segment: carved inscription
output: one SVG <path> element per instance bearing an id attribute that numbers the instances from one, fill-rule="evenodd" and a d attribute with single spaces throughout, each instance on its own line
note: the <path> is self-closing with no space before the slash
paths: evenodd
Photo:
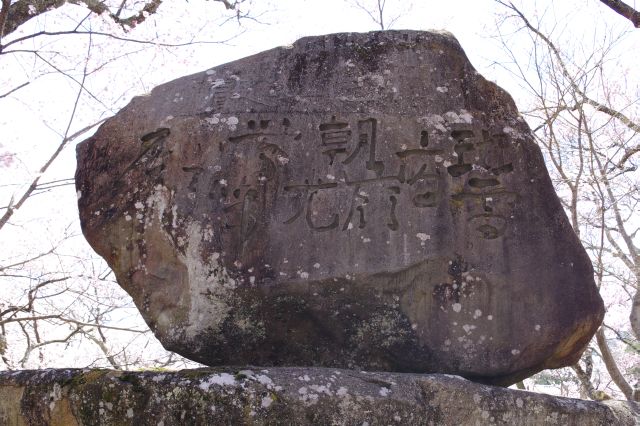
<path id="1" fill-rule="evenodd" d="M 234 98 L 234 94 L 237 90 L 240 78 L 234 74 L 227 77 L 217 77 L 213 75 L 208 78 L 210 84 L 210 90 L 211 106 L 213 111 L 216 112 L 223 110 L 226 104 L 228 99 Z"/>
<path id="2" fill-rule="evenodd" d="M 303 217 L 309 229 L 318 232 L 336 230 L 345 231 L 356 227 L 361 229 L 367 226 L 369 210 L 384 211 L 386 215 L 385 224 L 392 231 L 398 230 L 400 226 L 396 213 L 400 196 L 404 192 L 409 193 L 412 205 L 417 208 L 436 208 L 444 202 L 442 182 L 447 172 L 452 178 L 465 179 L 464 191 L 451 195 L 450 200 L 466 204 L 470 214 L 471 225 L 484 239 L 493 239 L 503 235 L 506 227 L 506 219 L 517 198 L 516 194 L 505 190 L 501 185 L 500 175 L 513 171 L 513 165 L 507 161 L 504 151 L 507 143 L 503 134 L 492 135 L 485 130 L 459 125 L 437 143 L 430 144 L 430 130 L 424 129 L 416 136 L 414 146 L 394 153 L 394 158 L 386 162 L 379 159 L 377 151 L 378 138 L 377 133 L 378 119 L 369 118 L 352 123 L 334 117 L 318 125 L 319 145 L 329 168 L 338 168 L 342 173 L 342 177 L 331 182 L 321 178 L 305 179 L 303 183 L 285 184 L 284 193 L 294 194 L 295 204 L 293 214 L 285 220 L 284 224 L 290 224 Z M 328 211 L 320 207 L 330 205 L 331 192 L 345 194 L 339 199 L 346 200 L 350 207 L 346 212 Z M 384 193 L 385 205 L 372 205 L 371 190 Z M 362 168 L 368 172 L 365 177 L 353 178 L 349 176 L 362 176 Z M 455 162 L 445 162 L 443 158 L 453 158 Z"/>
<path id="3" fill-rule="evenodd" d="M 221 174 L 213 186 L 223 200 L 227 228 L 237 230 L 241 241 L 246 243 L 262 223 L 267 205 L 279 204 L 286 213 L 278 221 L 285 226 L 302 222 L 312 232 L 346 232 L 371 226 L 383 226 L 392 231 L 399 231 L 404 224 L 399 213 L 402 209 L 410 208 L 430 210 L 450 206 L 454 215 L 461 214 L 479 237 L 489 240 L 503 236 L 518 195 L 506 189 L 502 182 L 503 175 L 513 172 L 509 142 L 503 132 L 493 132 L 465 123 L 454 123 L 447 132 L 427 127 L 419 129 L 404 143 L 380 138 L 380 130 L 384 124 L 374 117 L 351 119 L 332 116 L 305 133 L 293 128 L 289 118 L 275 120 L 267 118 L 250 119 L 240 125 L 241 129 L 227 138 L 226 150 L 242 145 L 242 149 L 228 153 L 242 159 L 228 167 L 244 171 L 227 182 Z M 286 172 L 296 166 L 288 163 L 297 159 L 286 152 L 296 145 L 305 146 L 305 156 L 317 156 L 314 167 L 302 172 L 308 175 L 299 180 L 290 178 L 301 174 Z"/>

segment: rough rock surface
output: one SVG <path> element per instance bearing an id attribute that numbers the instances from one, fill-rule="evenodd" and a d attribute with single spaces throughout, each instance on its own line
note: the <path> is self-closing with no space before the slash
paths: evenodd
<path id="1" fill-rule="evenodd" d="M 102 370 L 43 370 L 0 373 L 0 424 L 9 426 L 36 425 L 154 425 L 242 425 L 417 425 L 532 425 L 619 426 L 640 424 L 640 408 L 638 404 L 615 401 L 603 403 L 565 398 L 476 384 L 456 376 L 389 373 L 372 373 L 319 368 L 221 369 L 210 370 L 186 370 L 178 372 L 129 372 Z"/>
<path id="2" fill-rule="evenodd" d="M 541 154 L 509 95 L 477 74 L 451 34 L 399 31 L 313 37 L 158 86 L 147 96 L 138 97 L 78 147 L 77 187 L 83 232 L 96 251 L 105 258 L 164 347 L 208 365 L 309 365 L 406 372 L 446 372 L 490 383 L 509 384 L 542 369 L 563 366 L 575 362 L 603 318 L 603 305 L 593 282 L 591 263 L 571 228 L 551 185 Z"/>

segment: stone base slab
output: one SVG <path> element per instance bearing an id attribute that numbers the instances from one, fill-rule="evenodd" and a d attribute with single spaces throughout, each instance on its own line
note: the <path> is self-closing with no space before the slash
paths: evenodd
<path id="1" fill-rule="evenodd" d="M 640 408 L 638 404 L 619 401 L 597 402 L 566 398 L 477 384 L 456 376 L 388 373 L 300 367 L 291 368 L 223 367 L 172 372 L 164 371 L 141 371 L 135 372 L 92 369 L 59 369 L 0 372 L 0 425 L 148 425 L 159 426 L 182 425 L 481 425 L 487 424 L 530 425 L 640 425 Z"/>

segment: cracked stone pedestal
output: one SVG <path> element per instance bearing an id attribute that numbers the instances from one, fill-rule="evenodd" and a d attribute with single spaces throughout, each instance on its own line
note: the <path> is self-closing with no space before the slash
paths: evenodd
<path id="1" fill-rule="evenodd" d="M 391 31 L 312 37 L 164 84 L 133 101 L 78 147 L 77 187 L 82 230 L 93 248 L 105 258 L 159 340 L 168 349 L 208 365 L 318 366 L 419 373 L 453 373 L 484 383 L 511 384 L 538 371 L 575 363 L 603 318 L 603 304 L 593 281 L 592 267 L 555 194 L 541 154 L 509 94 L 476 73 L 457 41 L 448 33 Z"/>

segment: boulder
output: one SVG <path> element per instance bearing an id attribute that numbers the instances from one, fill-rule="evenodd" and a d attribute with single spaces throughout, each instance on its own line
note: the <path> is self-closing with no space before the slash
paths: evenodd
<path id="1" fill-rule="evenodd" d="M 637 403 L 618 401 L 595 402 L 500 388 L 474 383 L 457 376 L 390 373 L 372 373 L 321 368 L 219 368 L 208 370 L 186 370 L 178 372 L 131 372 L 107 370 L 42 370 L 11 372 L 0 372 L 0 424 L 8 426 L 37 425 L 167 426 L 174 425 L 435 425 L 441 426 L 512 425 L 634 426 L 640 423 L 640 408 Z"/>
<path id="2" fill-rule="evenodd" d="M 510 384 L 545 368 L 556 368 L 576 362 L 603 318 L 603 303 L 594 284 L 591 263 L 569 223 L 550 181 L 542 156 L 509 94 L 476 73 L 457 41 L 449 33 L 392 31 L 312 37 L 161 85 L 145 96 L 138 97 L 78 147 L 76 180 L 82 229 L 90 244 L 107 262 L 165 348 L 207 365 L 320 366 L 421 373 L 452 373 L 486 383 Z"/>

